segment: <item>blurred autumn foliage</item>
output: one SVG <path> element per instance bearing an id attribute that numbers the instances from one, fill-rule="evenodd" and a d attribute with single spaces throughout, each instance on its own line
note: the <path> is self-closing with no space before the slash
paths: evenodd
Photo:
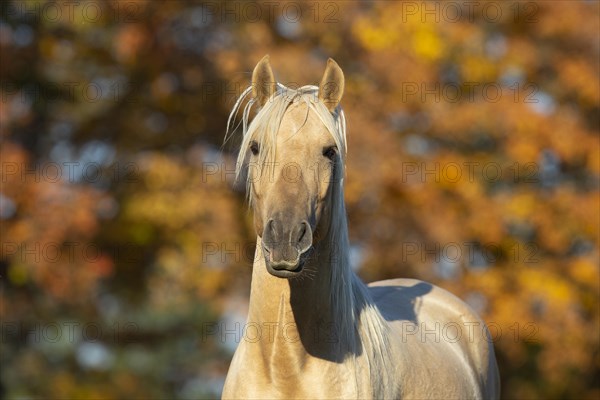
<path id="1" fill-rule="evenodd" d="M 0 397 L 7 398 L 194 398 L 219 395 L 233 347 L 218 334 L 207 335 L 206 323 L 244 318 L 255 236 L 242 191 L 233 185 L 233 147 L 221 148 L 228 111 L 249 80 L 253 65 L 268 52 L 280 82 L 292 86 L 319 82 L 327 57 L 334 57 L 346 72 L 347 86 L 343 103 L 348 120 L 349 147 L 346 192 L 354 264 L 365 281 L 404 276 L 428 280 L 450 290 L 473 306 L 490 325 L 500 366 L 503 398 L 596 398 L 600 397 L 599 302 L 600 149 L 599 142 L 599 2 L 593 1 L 493 2 L 297 2 L 56 1 L 2 1 L 0 27 L 1 258 L 0 267 L 2 340 Z"/>

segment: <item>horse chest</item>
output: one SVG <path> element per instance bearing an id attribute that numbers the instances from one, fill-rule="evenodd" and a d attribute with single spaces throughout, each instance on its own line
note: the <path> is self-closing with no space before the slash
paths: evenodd
<path id="1" fill-rule="evenodd" d="M 315 359 L 306 360 L 301 368 L 294 366 L 287 366 L 283 363 L 277 363 L 277 367 L 271 367 L 260 362 L 246 363 L 243 356 L 235 361 L 235 368 L 229 371 L 223 398 L 356 398 L 360 396 L 359 384 L 356 380 L 356 375 L 354 370 L 343 363 L 333 363 Z"/>

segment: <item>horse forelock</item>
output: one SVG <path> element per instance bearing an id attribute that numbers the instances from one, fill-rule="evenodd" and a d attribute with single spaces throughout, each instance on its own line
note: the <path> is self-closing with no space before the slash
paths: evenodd
<path id="1" fill-rule="evenodd" d="M 238 98 L 231 111 L 228 120 L 225 141 L 232 138 L 237 128 L 242 124 L 242 139 L 236 165 L 236 175 L 237 179 L 241 178 L 241 173 L 247 163 L 247 150 L 252 140 L 261 143 L 261 152 L 257 166 L 261 166 L 275 161 L 276 140 L 278 130 L 289 107 L 293 104 L 302 102 L 307 105 L 307 115 L 311 112 L 319 118 L 334 140 L 342 156 L 342 165 L 344 165 L 347 148 L 346 137 L 346 122 L 343 110 L 340 106 L 332 114 L 323 103 L 317 101 L 318 87 L 311 85 L 304 86 L 297 89 L 290 88 L 278 83 L 278 90 L 265 104 L 250 121 L 251 111 L 256 103 L 255 99 L 251 99 L 242 107 L 244 100 L 252 93 L 252 86 L 246 88 Z M 242 114 L 241 119 L 235 123 L 240 110 Z"/>

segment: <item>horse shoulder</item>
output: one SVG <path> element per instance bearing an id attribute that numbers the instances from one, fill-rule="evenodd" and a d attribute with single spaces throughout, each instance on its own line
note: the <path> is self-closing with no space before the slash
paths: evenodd
<path id="1" fill-rule="evenodd" d="M 463 301 L 449 292 L 432 284 L 414 279 L 393 279 L 374 282 L 368 285 L 371 294 L 376 304 L 388 320 L 405 320 L 417 322 L 419 316 L 424 320 L 434 320 L 440 322 L 460 322 L 471 321 L 479 324 L 480 329 L 483 323 L 475 311 Z"/>
<path id="2" fill-rule="evenodd" d="M 383 316 L 396 336 L 396 345 L 400 347 L 399 353 L 404 353 L 403 358 L 411 358 L 426 354 L 431 355 L 430 365 L 436 361 L 446 363 L 452 360 L 458 365 L 463 365 L 469 370 L 473 380 L 479 387 L 479 396 L 494 398 L 498 396 L 499 380 L 493 346 L 485 324 L 473 309 L 459 298 L 447 291 L 434 285 L 414 279 L 393 279 L 370 283 L 368 287 L 372 297 Z"/>

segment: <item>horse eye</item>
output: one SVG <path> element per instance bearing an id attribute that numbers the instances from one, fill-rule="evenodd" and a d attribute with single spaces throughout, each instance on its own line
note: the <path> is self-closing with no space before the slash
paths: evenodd
<path id="1" fill-rule="evenodd" d="M 257 142 L 253 141 L 252 141 L 250 145 L 250 149 L 254 156 L 258 155 L 259 151 L 259 144 Z"/>
<path id="2" fill-rule="evenodd" d="M 337 149 L 335 146 L 332 146 L 324 148 L 323 152 L 323 156 L 327 157 L 328 159 L 333 160 L 335 156 L 337 153 Z"/>

